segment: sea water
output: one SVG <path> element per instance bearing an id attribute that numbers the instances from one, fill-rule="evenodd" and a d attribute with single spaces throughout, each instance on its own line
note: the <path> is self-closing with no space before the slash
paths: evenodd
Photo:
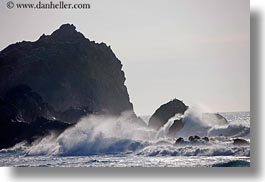
<path id="1" fill-rule="evenodd" d="M 174 145 L 175 139 L 167 138 L 167 130 L 173 122 L 169 122 L 157 132 L 144 127 L 140 127 L 135 125 L 131 122 L 126 114 L 120 117 L 92 116 L 84 118 L 73 128 L 68 129 L 58 136 L 52 133 L 48 136 L 35 142 L 29 146 L 22 142 L 9 149 L 4 149 L 0 150 L 0 166 L 39 167 L 50 167 L 54 166 L 65 167 L 245 167 L 250 166 L 250 145 L 237 146 L 233 144 L 233 138 L 241 138 L 250 142 L 250 112 L 221 113 L 230 123 L 223 125 L 214 125 L 208 121 L 206 122 L 194 112 L 187 112 L 183 120 L 186 126 L 176 133 L 176 138 L 181 137 L 187 140 L 190 135 L 208 136 L 211 140 L 207 143 L 201 144 L 195 144 L 189 143 L 185 145 Z"/>

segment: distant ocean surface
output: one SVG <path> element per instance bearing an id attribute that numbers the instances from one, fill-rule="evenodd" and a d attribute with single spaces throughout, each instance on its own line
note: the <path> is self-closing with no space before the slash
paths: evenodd
<path id="1" fill-rule="evenodd" d="M 174 145 L 175 140 L 166 137 L 167 125 L 157 132 L 141 128 L 134 128 L 129 124 L 125 124 L 121 121 L 127 118 L 102 118 L 96 117 L 82 120 L 73 128 L 64 132 L 59 136 L 50 135 L 30 146 L 23 143 L 18 144 L 12 148 L 0 150 L 0 166 L 37 167 L 51 167 L 55 166 L 62 167 L 246 167 L 250 166 L 250 145 L 245 145 L 239 146 L 233 145 L 233 138 L 240 138 L 250 142 L 250 112 L 231 112 L 229 113 L 221 113 L 229 122 L 229 124 L 220 126 L 212 125 L 199 120 L 191 114 L 187 116 L 185 127 L 176 134 L 176 138 L 182 136 L 185 140 L 191 135 L 208 136 L 210 139 L 209 143 L 197 145 Z M 149 117 L 143 117 L 145 121 Z"/>

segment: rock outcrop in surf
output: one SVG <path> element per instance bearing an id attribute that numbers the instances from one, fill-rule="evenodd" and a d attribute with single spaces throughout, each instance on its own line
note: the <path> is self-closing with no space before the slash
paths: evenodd
<path id="1" fill-rule="evenodd" d="M 149 127 L 155 130 L 160 130 L 160 128 L 169 125 L 167 132 L 167 136 L 172 138 L 176 138 L 176 134 L 180 134 L 181 137 L 183 134 L 183 129 L 185 130 L 185 134 L 189 133 L 192 134 L 196 133 L 197 128 L 200 124 L 205 125 L 202 123 L 207 123 L 207 125 L 212 126 L 225 126 L 229 123 L 225 117 L 218 113 L 201 113 L 198 115 L 193 115 L 193 112 L 187 112 L 189 111 L 193 111 L 190 109 L 188 110 L 189 107 L 184 104 L 183 101 L 181 101 L 177 99 L 173 99 L 167 103 L 160 106 L 151 117 L 149 120 L 148 127 Z M 210 133 L 215 132 L 212 129 Z"/>
<path id="2" fill-rule="evenodd" d="M 240 146 L 245 145 L 249 145 L 250 143 L 244 139 L 240 138 L 237 138 L 233 139 L 233 144 L 236 145 Z"/>
<path id="3" fill-rule="evenodd" d="M 52 130 L 61 131 L 77 122 L 80 118 L 89 114 L 100 114 L 119 115 L 126 111 L 130 111 L 135 122 L 143 123 L 141 119 L 136 116 L 133 110 L 133 106 L 130 101 L 126 86 L 124 85 L 125 77 L 120 60 L 116 57 L 111 48 L 104 43 L 96 43 L 84 37 L 81 33 L 76 31 L 75 25 L 65 24 L 50 35 L 43 35 L 35 42 L 24 41 L 10 45 L 0 52 L 0 112 L 1 116 L 0 123 L 0 133 L 1 148 L 9 147 L 23 140 L 29 141 L 39 136 L 47 134 Z"/>
<path id="4" fill-rule="evenodd" d="M 177 114 L 179 114 L 183 115 L 184 113 L 188 108 L 183 102 L 177 99 L 173 99 L 167 103 L 160 106 L 151 117 L 149 121 L 148 126 L 156 130 L 157 130 L 161 127 L 166 123 L 167 123 L 169 119 L 173 117 Z M 173 124 L 175 129 L 179 128 L 178 125 L 179 124 Z M 176 120 L 176 122 L 180 122 L 178 121 Z M 172 128 L 172 132 L 174 132 L 173 130 Z"/>

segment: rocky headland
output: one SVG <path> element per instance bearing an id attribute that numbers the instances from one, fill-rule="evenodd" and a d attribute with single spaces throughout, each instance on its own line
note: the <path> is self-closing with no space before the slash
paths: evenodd
<path id="1" fill-rule="evenodd" d="M 59 132 L 73 125 L 82 117 L 91 114 L 100 114 L 119 115 L 126 111 L 131 111 L 134 121 L 142 124 L 142 120 L 135 115 L 125 84 L 125 75 L 123 71 L 121 62 L 115 55 L 109 46 L 104 43 L 96 43 L 88 39 L 81 33 L 77 31 L 75 26 L 70 24 L 64 24 L 50 35 L 42 35 L 36 42 L 23 41 L 8 46 L 0 52 L 0 113 L 1 117 L 0 124 L 0 148 L 6 148 L 24 140 L 30 141 L 39 136 L 47 135 L 50 131 L 55 131 Z"/>

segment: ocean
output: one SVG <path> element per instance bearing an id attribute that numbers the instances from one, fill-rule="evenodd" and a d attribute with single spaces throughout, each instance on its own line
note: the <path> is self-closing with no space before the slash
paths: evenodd
<path id="1" fill-rule="evenodd" d="M 169 121 L 163 128 L 156 132 L 147 128 L 137 126 L 131 123 L 127 117 L 126 114 L 120 117 L 92 116 L 81 119 L 75 127 L 68 129 L 58 136 L 53 133 L 46 137 L 34 142 L 31 146 L 22 142 L 11 148 L 0 150 L 0 166 L 31 167 L 250 167 L 250 145 L 233 145 L 233 139 L 238 138 L 243 139 L 250 143 L 250 112 L 241 112 L 219 113 L 228 120 L 228 124 L 220 125 L 207 121 L 203 121 L 196 112 L 191 111 L 184 114 L 184 118 L 185 126 L 176 134 L 175 138 L 183 137 L 186 142 L 180 145 L 175 144 L 175 139 L 166 137 L 168 129 L 173 123 Z M 190 143 L 188 137 L 192 135 L 196 135 L 209 138 L 209 142 Z M 149 117 L 143 117 L 146 121 Z"/>

